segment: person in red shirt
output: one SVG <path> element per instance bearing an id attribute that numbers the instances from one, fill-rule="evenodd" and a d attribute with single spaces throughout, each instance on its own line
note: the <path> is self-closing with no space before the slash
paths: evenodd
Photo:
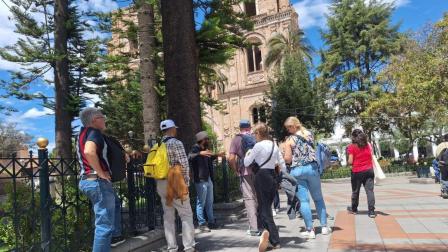
<path id="1" fill-rule="evenodd" d="M 348 211 L 354 214 L 358 214 L 359 194 L 361 185 L 363 185 L 367 194 L 368 208 L 368 216 L 372 218 L 376 218 L 375 207 L 374 184 L 374 176 L 372 153 L 372 148 L 370 144 L 368 144 L 367 136 L 361 129 L 355 129 L 352 133 L 352 143 L 347 147 L 348 159 L 348 164 L 352 166 L 351 181 L 352 190 L 351 207 L 348 207 Z"/>

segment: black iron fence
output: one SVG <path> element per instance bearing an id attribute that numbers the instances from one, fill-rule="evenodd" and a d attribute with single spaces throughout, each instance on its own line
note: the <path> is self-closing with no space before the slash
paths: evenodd
<path id="1" fill-rule="evenodd" d="M 49 158 L 47 149 L 39 149 L 37 158 L 31 151 L 28 158 L 18 158 L 14 156 L 7 158 L 0 158 L 0 251 L 91 251 L 94 227 L 93 222 L 94 218 L 89 200 L 78 190 L 79 176 L 79 166 L 76 159 Z M 154 180 L 143 176 L 143 165 L 145 157 L 132 159 L 128 166 L 126 179 L 113 184 L 121 201 L 122 230 L 126 236 L 131 236 L 163 226 L 163 212 L 159 198 L 156 192 L 156 185 Z M 227 161 L 216 163 L 215 182 L 215 202 L 228 202 L 239 197 L 239 178 L 228 168 Z M 192 207 L 194 208 L 195 195 L 192 187 Z"/>

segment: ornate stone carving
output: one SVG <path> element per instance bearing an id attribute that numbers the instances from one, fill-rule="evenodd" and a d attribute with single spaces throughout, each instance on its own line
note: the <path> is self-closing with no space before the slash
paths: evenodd
<path id="1" fill-rule="evenodd" d="M 261 73 L 252 73 L 248 75 L 248 85 L 252 85 L 265 81 L 265 77 L 264 72 L 259 72 Z"/>

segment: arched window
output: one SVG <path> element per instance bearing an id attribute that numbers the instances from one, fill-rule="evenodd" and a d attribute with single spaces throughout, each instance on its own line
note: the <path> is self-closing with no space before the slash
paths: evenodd
<path id="1" fill-rule="evenodd" d="M 247 55 L 248 68 L 248 72 L 251 72 L 258 71 L 262 70 L 262 56 L 261 51 L 258 46 L 254 45 L 252 45 L 252 46 L 246 49 Z"/>
<path id="2" fill-rule="evenodd" d="M 250 16 L 255 16 L 256 14 L 256 7 L 255 0 L 251 1 L 253 2 L 248 2 L 244 3 L 245 12 L 247 16 L 252 17 Z"/>
<path id="3" fill-rule="evenodd" d="M 256 107 L 252 108 L 252 120 L 254 124 L 261 122 L 266 123 L 267 121 L 266 108 L 263 106 L 258 106 L 260 107 Z"/>

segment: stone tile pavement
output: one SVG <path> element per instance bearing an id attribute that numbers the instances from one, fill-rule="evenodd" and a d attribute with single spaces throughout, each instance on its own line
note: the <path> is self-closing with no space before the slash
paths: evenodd
<path id="1" fill-rule="evenodd" d="M 285 214 L 286 200 L 285 195 L 281 195 L 283 209 L 275 218 L 276 223 L 279 227 L 282 248 L 278 251 L 327 251 L 331 252 L 348 251 L 448 251 L 448 201 L 439 197 L 439 185 L 433 184 L 410 184 L 408 177 L 393 177 L 385 180 L 375 187 L 376 203 L 378 217 L 374 219 L 368 218 L 365 193 L 360 196 L 359 216 L 348 214 L 345 210 L 350 201 L 350 182 L 346 180 L 328 183 L 323 183 L 323 190 L 329 214 L 335 218 L 328 223 L 335 229 L 332 235 L 324 236 L 320 234 L 320 228 L 315 229 L 318 237 L 314 240 L 307 240 L 300 237 L 300 232 L 304 225 L 302 219 L 289 220 Z M 247 223 L 244 219 L 236 223 L 226 225 L 223 229 L 215 230 L 210 233 L 197 233 L 198 251 L 233 251 L 237 252 L 250 251 L 257 251 L 258 237 L 250 237 L 245 234 Z M 319 227 L 319 221 L 315 220 L 315 226 Z"/>

